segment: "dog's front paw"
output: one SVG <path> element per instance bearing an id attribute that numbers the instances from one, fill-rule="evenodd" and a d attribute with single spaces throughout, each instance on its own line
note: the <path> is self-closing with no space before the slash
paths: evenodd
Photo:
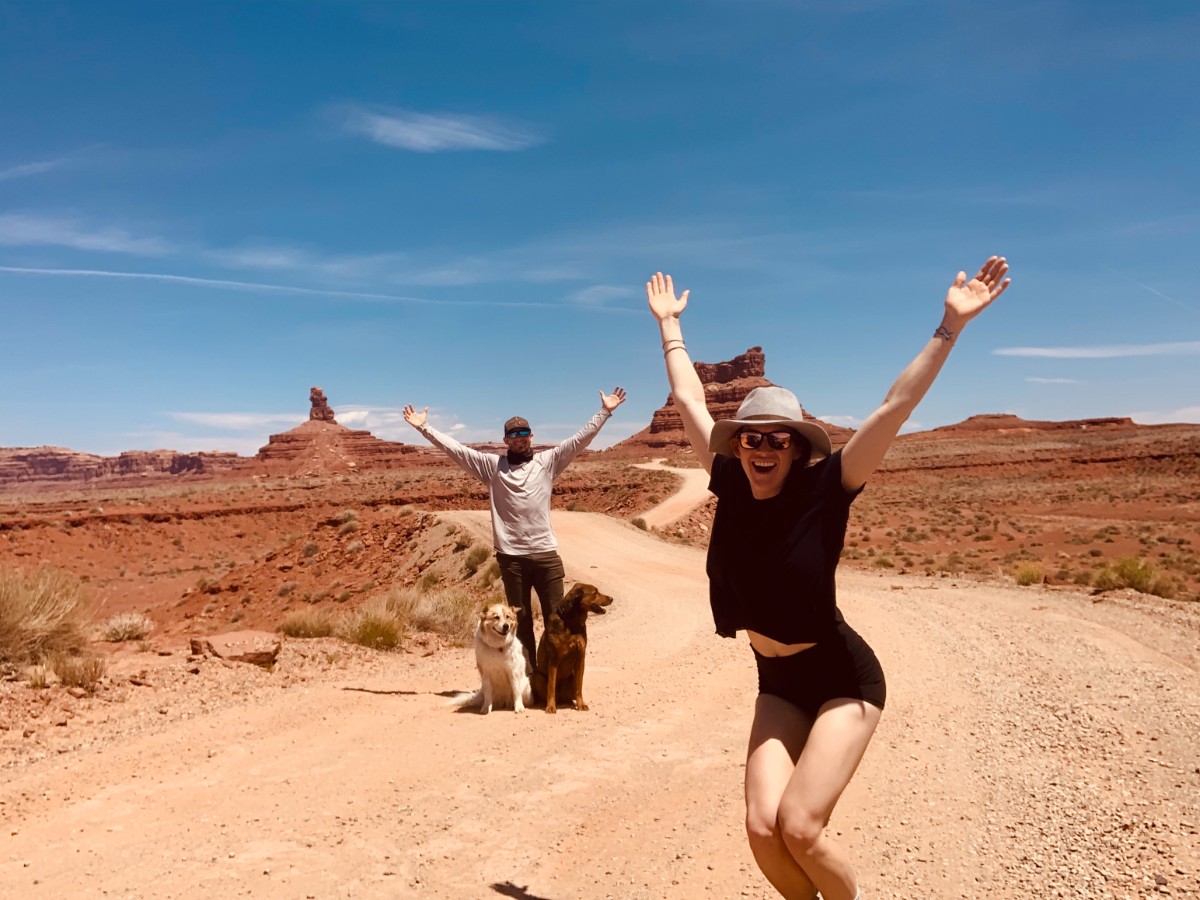
<path id="1" fill-rule="evenodd" d="M 589 707 L 586 702 L 581 699 L 576 701 L 575 705 L 575 709 L 579 711 L 587 711 Z"/>
<path id="2" fill-rule="evenodd" d="M 525 711 L 525 707 L 522 702 L 518 699 L 514 706 L 514 713 L 521 713 Z"/>
<path id="3" fill-rule="evenodd" d="M 480 707 L 480 715 L 488 715 L 492 709 L 491 704 L 486 704 Z"/>

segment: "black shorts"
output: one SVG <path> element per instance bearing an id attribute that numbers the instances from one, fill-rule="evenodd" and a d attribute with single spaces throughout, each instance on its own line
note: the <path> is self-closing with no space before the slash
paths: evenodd
<path id="1" fill-rule="evenodd" d="M 760 693 L 770 694 L 787 700 L 814 719 L 822 704 L 834 699 L 845 698 L 866 701 L 883 710 L 886 697 L 886 684 L 882 667 L 870 646 L 846 623 L 839 622 L 832 636 L 816 643 L 813 647 L 789 656 L 766 657 L 755 651 Z"/>

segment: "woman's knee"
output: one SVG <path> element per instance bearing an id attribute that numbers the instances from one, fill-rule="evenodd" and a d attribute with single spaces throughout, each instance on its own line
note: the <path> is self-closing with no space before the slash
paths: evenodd
<path id="1" fill-rule="evenodd" d="M 816 815 L 810 810 L 798 805 L 780 807 L 778 815 L 778 828 L 783 841 L 794 856 L 808 855 L 822 839 L 827 822 L 824 816 Z"/>
<path id="2" fill-rule="evenodd" d="M 748 839 L 752 847 L 776 843 L 781 841 L 781 837 L 775 807 L 768 809 L 764 807 L 751 805 L 747 809 L 745 826 Z"/>

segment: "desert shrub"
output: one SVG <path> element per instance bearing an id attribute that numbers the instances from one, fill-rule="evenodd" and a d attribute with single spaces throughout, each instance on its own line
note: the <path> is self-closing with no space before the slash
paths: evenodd
<path id="1" fill-rule="evenodd" d="M 945 562 L 939 568 L 940 570 L 950 574 L 957 574 L 963 572 L 966 567 L 966 561 L 960 553 L 956 552 L 952 552 L 948 556 Z"/>
<path id="2" fill-rule="evenodd" d="M 49 671 L 46 665 L 40 663 L 30 667 L 27 671 L 27 680 L 30 687 L 34 689 L 39 690 L 47 688 L 49 683 L 48 675 Z"/>
<path id="3" fill-rule="evenodd" d="M 441 582 L 442 576 L 435 571 L 429 570 L 422 575 L 417 584 L 418 590 L 424 593 L 429 591 Z"/>
<path id="4" fill-rule="evenodd" d="M 365 543 L 360 540 L 355 540 L 346 546 L 345 552 L 349 554 L 356 554 L 365 549 Z"/>
<path id="5" fill-rule="evenodd" d="M 405 517 L 413 515 L 415 511 L 411 505 L 403 505 L 397 509 L 396 514 L 401 517 Z"/>
<path id="6" fill-rule="evenodd" d="M 385 596 L 377 596 L 369 600 L 358 609 L 342 618 L 337 625 L 336 630 L 337 635 L 346 641 L 379 650 L 389 650 L 397 648 L 402 642 L 405 635 L 405 627 L 399 616 L 388 608 Z"/>
<path id="7" fill-rule="evenodd" d="M 408 589 L 394 589 L 381 596 L 385 607 L 397 616 L 407 630 L 416 630 L 437 633 L 460 645 L 466 645 L 472 638 L 478 617 L 478 602 L 464 592 L 451 590 L 424 592 Z"/>
<path id="8" fill-rule="evenodd" d="M 455 540 L 453 552 L 459 552 L 473 545 L 469 536 L 463 535 L 459 535 Z"/>
<path id="9" fill-rule="evenodd" d="M 1092 581 L 1092 573 L 1087 570 L 1082 570 L 1075 573 L 1073 580 L 1076 585 L 1090 585 Z"/>
<path id="10" fill-rule="evenodd" d="M 1130 588 L 1139 592 L 1167 598 L 1173 597 L 1177 590 L 1177 586 L 1172 578 L 1160 572 L 1152 561 L 1131 557 L 1121 557 L 1106 565 L 1095 573 L 1092 583 L 1097 590 L 1109 590 L 1121 588 Z"/>
<path id="11" fill-rule="evenodd" d="M 339 526 L 338 531 L 339 535 L 344 535 L 351 534 L 359 530 L 359 523 L 354 519 L 345 521 Z"/>
<path id="12" fill-rule="evenodd" d="M 888 555 L 884 554 L 878 556 L 873 559 L 872 564 L 873 567 L 882 568 L 894 568 L 894 560 Z"/>
<path id="13" fill-rule="evenodd" d="M 314 542 L 307 542 L 302 550 L 302 555 L 306 557 L 311 557 L 315 555 L 319 552 L 319 546 Z"/>
<path id="14" fill-rule="evenodd" d="M 153 622 L 144 614 L 137 612 L 127 612 L 112 616 L 101 625 L 101 639 L 110 642 L 123 642 L 143 639 L 149 635 L 153 629 Z"/>
<path id="15" fill-rule="evenodd" d="M 1015 570 L 1014 575 L 1017 584 L 1024 586 L 1043 583 L 1045 579 L 1045 573 L 1043 568 L 1040 564 L 1031 562 L 1026 562 L 1018 565 Z"/>
<path id="16" fill-rule="evenodd" d="M 59 652 L 50 656 L 50 665 L 64 687 L 76 687 L 84 689 L 89 693 L 95 692 L 106 670 L 106 660 L 93 654 L 81 655 Z"/>
<path id="17" fill-rule="evenodd" d="M 346 509 L 339 514 L 338 519 L 339 522 L 344 524 L 352 521 L 356 521 L 358 517 L 357 511 L 350 509 Z"/>
<path id="18" fill-rule="evenodd" d="M 33 661 L 50 652 L 77 650 L 87 643 L 86 630 L 90 617 L 81 582 L 64 572 L 48 567 L 43 567 L 28 575 L 18 570 L 0 570 L 0 665 Z"/>
<path id="19" fill-rule="evenodd" d="M 498 562 L 493 560 L 489 565 L 485 571 L 482 580 L 484 586 L 490 586 L 496 579 L 500 577 L 500 568 Z"/>
<path id="20" fill-rule="evenodd" d="M 334 621 L 329 615 L 319 610 L 306 609 L 292 612 L 285 616 L 281 621 L 278 627 L 279 631 L 288 637 L 301 638 L 313 638 L 331 636 L 334 632 Z"/>
<path id="21" fill-rule="evenodd" d="M 631 524 L 638 528 L 642 530 L 648 530 L 648 526 L 644 518 L 639 516 L 632 519 Z"/>
<path id="22" fill-rule="evenodd" d="M 480 566 L 485 561 L 489 558 L 490 552 L 484 546 L 474 546 L 468 553 L 465 559 L 465 567 L 468 575 L 472 576 L 476 574 Z"/>
<path id="23" fill-rule="evenodd" d="M 293 593 L 299 586 L 299 583 L 295 581 L 288 581 L 279 585 L 276 591 L 276 595 L 281 598 L 286 597 Z"/>

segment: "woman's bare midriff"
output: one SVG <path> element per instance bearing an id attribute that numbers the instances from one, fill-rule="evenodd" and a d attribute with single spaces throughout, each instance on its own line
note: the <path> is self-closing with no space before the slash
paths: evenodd
<path id="1" fill-rule="evenodd" d="M 790 644 L 782 643 L 753 631 L 747 630 L 750 642 L 755 650 L 761 655 L 767 657 L 780 657 L 789 656 L 813 647 L 815 643 L 802 643 Z"/>

